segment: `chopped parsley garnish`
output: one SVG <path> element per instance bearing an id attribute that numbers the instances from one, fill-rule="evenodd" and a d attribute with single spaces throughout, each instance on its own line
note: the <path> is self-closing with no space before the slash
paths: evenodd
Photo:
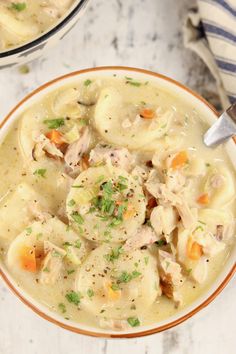
<path id="1" fill-rule="evenodd" d="M 113 185 L 111 181 L 110 181 L 103 183 L 101 186 L 102 191 L 106 194 L 109 195 L 110 195 L 114 194 L 115 190 L 114 191 Z"/>
<path id="2" fill-rule="evenodd" d="M 62 257 L 61 253 L 57 252 L 59 251 L 53 250 L 52 253 L 52 257 Z"/>
<path id="3" fill-rule="evenodd" d="M 127 320 L 127 321 L 131 327 L 135 327 L 140 326 L 140 322 L 138 318 L 136 317 L 129 317 Z"/>
<path id="4" fill-rule="evenodd" d="M 129 77 L 125 77 L 126 81 L 126 84 L 129 84 L 137 87 L 141 86 L 141 83 L 137 81 L 134 81 L 133 78 Z"/>
<path id="5" fill-rule="evenodd" d="M 159 240 L 154 243 L 159 247 L 166 245 L 166 241 L 164 240 Z"/>
<path id="6" fill-rule="evenodd" d="M 140 276 L 142 274 L 136 270 L 135 270 L 131 273 L 126 272 L 128 271 L 123 271 L 121 275 L 117 278 L 117 282 L 118 284 L 123 283 L 127 283 L 136 278 Z"/>
<path id="7" fill-rule="evenodd" d="M 38 233 L 36 236 L 36 239 L 38 240 L 44 235 L 42 233 Z"/>
<path id="8" fill-rule="evenodd" d="M 59 310 L 63 313 L 67 312 L 66 311 L 66 307 L 64 303 L 59 303 L 58 306 Z"/>
<path id="9" fill-rule="evenodd" d="M 71 216 L 73 220 L 77 223 L 81 225 L 82 223 L 83 225 L 84 220 L 82 216 L 76 211 L 72 213 Z"/>
<path id="10" fill-rule="evenodd" d="M 74 273 L 76 271 L 73 269 L 69 270 L 67 270 L 67 274 L 69 275 Z"/>
<path id="11" fill-rule="evenodd" d="M 83 186 L 81 185 L 74 185 L 70 188 L 83 188 Z"/>
<path id="12" fill-rule="evenodd" d="M 141 83 L 136 81 L 127 80 L 126 83 L 127 84 L 129 84 L 133 86 L 140 87 L 141 85 Z"/>
<path id="13" fill-rule="evenodd" d="M 69 246 L 73 246 L 73 244 L 67 241 L 68 242 L 63 243 L 63 246 L 68 247 Z"/>
<path id="14" fill-rule="evenodd" d="M 24 2 L 19 3 L 21 2 L 17 3 L 11 3 L 11 8 L 19 12 L 20 12 L 26 9 L 26 3 Z"/>
<path id="15" fill-rule="evenodd" d="M 87 292 L 88 297 L 90 297 L 90 298 L 94 296 L 94 291 L 92 289 L 88 289 Z"/>
<path id="16" fill-rule="evenodd" d="M 45 169 L 38 169 L 34 171 L 33 175 L 38 176 L 44 178 L 45 178 L 45 175 L 47 170 Z"/>
<path id="17" fill-rule="evenodd" d="M 72 199 L 68 202 L 68 206 L 74 206 L 76 204 L 74 199 Z"/>
<path id="18" fill-rule="evenodd" d="M 88 79 L 84 81 L 84 86 L 86 86 L 86 87 L 90 85 L 92 82 L 90 79 Z"/>
<path id="19" fill-rule="evenodd" d="M 79 239 L 75 241 L 75 245 L 74 246 L 79 249 L 81 248 L 81 241 Z"/>
<path id="20" fill-rule="evenodd" d="M 113 283 L 112 282 L 111 289 L 114 291 L 118 291 L 120 289 L 118 285 L 119 284 Z"/>
<path id="21" fill-rule="evenodd" d="M 119 246 L 119 247 L 112 249 L 111 253 L 109 254 L 105 254 L 104 257 L 107 261 L 111 262 L 115 262 L 113 261 L 119 258 L 119 257 L 123 252 L 122 246 Z"/>
<path id="22" fill-rule="evenodd" d="M 198 220 L 198 222 L 204 225 L 206 225 L 206 223 L 200 220 Z"/>
<path id="23" fill-rule="evenodd" d="M 109 221 L 108 227 L 113 228 L 120 225 L 122 223 L 124 214 L 127 210 L 128 206 L 128 197 L 127 199 L 128 186 L 127 184 L 128 180 L 127 178 L 119 175 L 117 181 L 111 180 L 102 182 L 106 178 L 102 175 L 97 178 L 96 184 L 99 184 L 99 191 L 98 195 L 91 200 L 91 206 L 88 213 L 97 213 L 96 217 L 100 218 L 101 221 L 105 222 Z M 127 190 L 125 193 L 124 195 L 124 190 Z"/>
<path id="24" fill-rule="evenodd" d="M 101 175 L 101 177 L 100 175 L 96 181 L 96 184 L 98 184 L 104 180 L 105 176 L 103 175 Z"/>
<path id="25" fill-rule="evenodd" d="M 79 120 L 79 124 L 83 126 L 87 126 L 89 123 L 88 119 L 80 118 Z"/>
<path id="26" fill-rule="evenodd" d="M 63 118 L 60 118 L 56 119 L 44 120 L 43 123 L 47 125 L 48 129 L 56 129 L 62 126 L 64 126 L 65 123 Z"/>
<path id="27" fill-rule="evenodd" d="M 48 267 L 44 267 L 46 268 L 43 268 L 43 272 L 49 272 L 49 268 Z"/>
<path id="28" fill-rule="evenodd" d="M 29 235 L 32 233 L 32 229 L 33 228 L 29 227 L 27 228 L 26 229 L 26 234 Z"/>
<path id="29" fill-rule="evenodd" d="M 171 263 L 168 261 L 166 261 L 166 269 L 168 269 L 168 267 L 169 267 Z"/>
<path id="30" fill-rule="evenodd" d="M 112 228 L 118 226 L 122 223 L 122 219 L 115 218 L 114 217 L 112 221 L 108 226 Z"/>
<path id="31" fill-rule="evenodd" d="M 188 269 L 186 271 L 188 274 L 189 276 L 192 271 L 192 269 Z"/>
<path id="32" fill-rule="evenodd" d="M 117 185 L 117 188 L 120 192 L 128 188 L 127 183 L 128 180 L 126 180 L 128 179 L 122 176 L 117 177 L 119 178 Z"/>
<path id="33" fill-rule="evenodd" d="M 148 265 L 149 259 L 148 255 L 147 257 L 144 257 L 145 266 L 146 265 Z"/>
<path id="34" fill-rule="evenodd" d="M 201 230 L 199 231 L 204 231 L 204 228 L 203 227 L 199 225 L 199 227 L 198 225 L 194 231 Z"/>
<path id="35" fill-rule="evenodd" d="M 81 293 L 73 291 L 70 292 L 65 295 L 67 296 L 65 296 L 69 303 L 72 303 L 76 305 L 77 307 L 80 304 L 81 296 L 82 298 Z"/>

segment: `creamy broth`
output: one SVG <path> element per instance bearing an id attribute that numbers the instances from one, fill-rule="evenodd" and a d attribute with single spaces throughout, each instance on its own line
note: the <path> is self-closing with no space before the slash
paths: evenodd
<path id="1" fill-rule="evenodd" d="M 47 31 L 59 21 L 65 14 L 69 8 L 74 2 L 73 0 L 28 0 L 22 1 L 0 0 L 0 51 L 4 51 L 10 48 L 18 46 L 33 40 Z"/>
<path id="2" fill-rule="evenodd" d="M 212 150 L 203 145 L 202 136 L 207 127 L 196 111 L 185 102 L 149 82 L 140 82 L 130 78 L 123 79 L 112 77 L 87 80 L 57 89 L 26 110 L 12 127 L 0 148 L 0 243 L 2 260 L 20 288 L 25 290 L 37 300 L 65 318 L 81 323 L 116 330 L 156 323 L 172 315 L 190 304 L 206 291 L 219 274 L 229 254 L 234 241 L 235 193 L 234 171 L 222 145 Z"/>

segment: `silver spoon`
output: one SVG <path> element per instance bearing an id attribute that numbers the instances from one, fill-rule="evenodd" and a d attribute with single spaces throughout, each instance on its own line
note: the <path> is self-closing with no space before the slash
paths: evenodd
<path id="1" fill-rule="evenodd" d="M 224 112 L 222 114 L 212 126 L 208 129 L 203 138 L 203 140 L 206 146 L 210 147 L 221 143 L 230 138 L 234 135 L 236 135 L 236 103 L 234 103 Z"/>

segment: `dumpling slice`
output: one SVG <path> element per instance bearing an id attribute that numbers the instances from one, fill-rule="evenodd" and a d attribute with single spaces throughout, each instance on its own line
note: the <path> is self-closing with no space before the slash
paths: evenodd
<path id="1" fill-rule="evenodd" d="M 207 279 L 208 273 L 208 265 L 209 258 L 213 257 L 217 255 L 222 252 L 225 248 L 225 243 L 217 239 L 216 235 L 212 234 L 208 228 L 208 226 L 200 221 L 199 222 L 195 229 L 191 231 L 191 230 L 181 228 L 178 230 L 177 249 L 177 258 L 178 262 L 184 266 L 187 273 L 189 275 L 198 283 L 203 283 Z"/>
<path id="2" fill-rule="evenodd" d="M 6 36 L 7 36 L 9 41 L 11 40 L 13 45 L 21 44 L 21 42 L 24 42 L 31 39 L 32 37 L 36 37 L 39 32 L 39 28 L 37 24 L 33 21 L 27 19 L 23 21 L 16 18 L 15 16 L 9 9 L 5 8 L 0 4 L 0 26 L 3 31 L 4 31 Z"/>
<path id="3" fill-rule="evenodd" d="M 41 205 L 46 211 L 46 203 L 44 199 L 38 194 L 26 183 L 22 183 L 17 186 L 15 190 L 10 192 L 2 199 L 0 203 L 0 217 L 1 223 L 0 234 L 0 238 L 3 238 L 11 240 L 25 228 L 33 219 L 36 213 L 40 210 Z"/>
<path id="4" fill-rule="evenodd" d="M 171 111 L 167 111 L 160 114 L 153 111 L 153 117 L 150 119 L 144 119 L 140 114 L 137 105 L 128 103 L 125 102 L 123 97 L 117 89 L 110 87 L 102 90 L 95 109 L 94 118 L 94 123 L 96 128 L 105 140 L 111 143 L 131 149 L 141 149 L 148 150 L 148 144 L 151 146 L 150 150 L 156 150 L 155 146 L 152 142 L 164 136 L 169 129 L 172 118 L 174 113 Z"/>
<path id="5" fill-rule="evenodd" d="M 67 226 L 54 216 L 45 221 L 37 221 L 32 223 L 21 232 L 10 245 L 7 255 L 7 264 L 12 273 L 17 274 L 24 274 L 24 276 L 31 276 L 39 278 L 40 282 L 45 284 L 54 283 L 60 276 L 60 272 L 64 263 L 70 265 L 76 266 L 80 265 L 87 253 L 88 249 L 87 243 L 73 231 L 68 229 Z"/>
<path id="6" fill-rule="evenodd" d="M 199 223 L 198 227 L 204 229 L 206 229 L 219 240 L 222 241 L 226 241 L 230 239 L 234 235 L 235 229 L 235 221 L 232 214 L 229 211 L 225 210 L 205 208 L 206 209 L 203 209 L 199 210 Z"/>
<path id="7" fill-rule="evenodd" d="M 235 196 L 235 186 L 234 177 L 230 170 L 226 167 L 222 165 L 218 165 L 210 168 L 207 174 L 203 180 L 201 187 L 202 192 L 208 196 L 208 201 L 207 206 L 211 208 L 219 208 L 232 201 Z"/>
<path id="8" fill-rule="evenodd" d="M 67 200 L 67 215 L 73 227 L 84 237 L 93 241 L 105 242 L 121 242 L 132 236 L 135 233 L 139 226 L 143 224 L 145 217 L 146 202 L 142 188 L 136 180 L 128 173 L 124 170 L 114 167 L 105 165 L 103 166 L 90 168 L 80 174 L 74 182 L 68 195 Z"/>
<path id="9" fill-rule="evenodd" d="M 160 293 L 159 282 L 159 278 L 156 258 L 150 254 L 148 250 L 137 250 L 133 252 L 124 253 L 121 246 L 110 244 L 105 244 L 92 251 L 88 256 L 78 272 L 75 285 L 75 290 L 81 294 L 81 307 L 93 315 L 101 317 L 117 319 L 127 319 L 128 317 L 143 314 L 154 302 Z"/>

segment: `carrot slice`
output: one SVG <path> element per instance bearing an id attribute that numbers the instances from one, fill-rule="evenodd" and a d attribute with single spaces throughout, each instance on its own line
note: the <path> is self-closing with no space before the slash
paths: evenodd
<path id="1" fill-rule="evenodd" d="M 55 130 L 52 130 L 47 133 L 46 132 L 46 137 L 53 143 L 56 145 L 60 145 L 59 146 L 64 143 L 64 142 L 62 138 L 63 136 L 59 131 L 54 129 Z"/>
<path id="2" fill-rule="evenodd" d="M 180 151 L 180 152 L 176 154 L 174 158 L 173 158 L 171 162 L 171 166 L 174 170 L 175 169 L 182 167 L 185 163 L 186 164 L 188 160 L 188 156 L 186 151 Z"/>
<path id="3" fill-rule="evenodd" d="M 155 115 L 155 113 L 152 109 L 146 108 L 145 108 L 141 110 L 140 113 L 140 117 L 144 118 L 145 119 L 153 119 Z"/>
<path id="4" fill-rule="evenodd" d="M 193 241 L 191 237 L 188 239 L 187 246 L 187 256 L 192 260 L 199 260 L 200 258 L 203 254 L 203 249 L 201 245 L 194 241 Z"/>
<path id="5" fill-rule="evenodd" d="M 205 205 L 209 203 L 209 195 L 206 193 L 205 193 L 201 195 L 197 198 L 197 202 L 200 204 Z"/>
<path id="6" fill-rule="evenodd" d="M 108 299 L 111 300 L 116 301 L 120 299 L 121 295 L 121 291 L 120 289 L 114 290 L 112 288 L 112 283 L 110 282 L 106 282 L 105 286 L 107 294 Z"/>
<path id="7" fill-rule="evenodd" d="M 130 209 L 128 206 L 128 209 L 124 212 L 123 216 L 124 220 L 125 220 L 132 218 L 135 214 L 136 212 L 135 211 L 132 207 L 131 205 Z"/>
<path id="8" fill-rule="evenodd" d="M 36 261 L 35 248 L 26 246 L 22 248 L 20 254 L 20 258 L 21 268 L 27 271 L 32 272 L 36 272 Z"/>
<path id="9" fill-rule="evenodd" d="M 89 155 L 85 154 L 87 155 L 83 155 L 81 161 L 81 166 L 83 171 L 88 169 L 90 166 L 89 159 Z"/>

